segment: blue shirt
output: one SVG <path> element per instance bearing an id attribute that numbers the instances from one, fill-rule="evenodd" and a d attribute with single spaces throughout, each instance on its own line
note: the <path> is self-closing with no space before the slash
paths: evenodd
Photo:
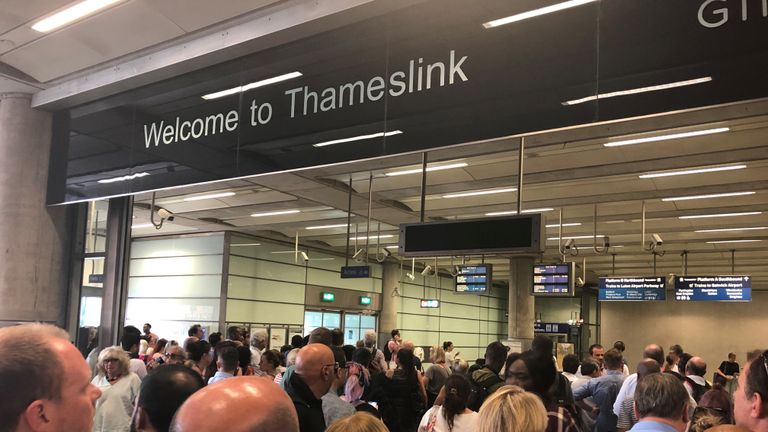
<path id="1" fill-rule="evenodd" d="M 578 401 L 587 397 L 592 396 L 594 402 L 600 410 L 596 423 L 598 431 L 612 431 L 616 430 L 617 417 L 613 412 L 613 405 L 617 397 L 623 381 L 624 377 L 622 370 L 608 370 L 605 375 L 591 380 L 581 387 L 578 388 L 573 391 L 574 399 Z"/>
<path id="2" fill-rule="evenodd" d="M 213 384 L 217 382 L 225 379 L 234 377 L 234 375 L 233 374 L 220 371 L 217 371 L 214 376 L 210 377 L 208 381 L 208 385 Z"/>
<path id="3" fill-rule="evenodd" d="M 659 422 L 651 421 L 641 421 L 634 425 L 634 427 L 628 431 L 631 432 L 678 432 L 675 428 L 667 424 Z"/>

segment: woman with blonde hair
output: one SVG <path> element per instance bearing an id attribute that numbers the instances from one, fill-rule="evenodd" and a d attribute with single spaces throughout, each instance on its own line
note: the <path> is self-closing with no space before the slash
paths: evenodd
<path id="1" fill-rule="evenodd" d="M 389 432 L 383 422 L 372 415 L 364 412 L 357 412 L 356 414 L 339 419 L 330 425 L 326 432 Z"/>
<path id="2" fill-rule="evenodd" d="M 488 397 L 480 409 L 476 432 L 545 432 L 548 423 L 547 412 L 540 398 L 534 394 L 526 392 L 519 386 L 505 385 Z"/>
<path id="3" fill-rule="evenodd" d="M 98 358 L 98 375 L 90 382 L 101 390 L 101 396 L 96 402 L 96 407 L 93 425 L 93 432 L 113 432 L 130 431 L 131 417 L 133 410 L 133 403 L 139 391 L 141 381 L 137 375 L 129 370 L 130 360 L 127 353 L 119 346 L 110 346 L 101 351 Z"/>
<path id="4" fill-rule="evenodd" d="M 445 351 L 440 347 L 433 347 L 434 351 L 431 356 L 432 366 L 427 370 L 423 379 L 428 398 L 427 403 L 428 408 L 432 406 L 446 381 L 451 374 L 451 369 L 447 364 Z"/>

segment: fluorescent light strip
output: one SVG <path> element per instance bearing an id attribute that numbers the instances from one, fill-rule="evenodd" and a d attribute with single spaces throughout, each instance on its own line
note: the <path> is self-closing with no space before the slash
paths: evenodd
<path id="1" fill-rule="evenodd" d="M 106 258 L 103 256 L 91 256 L 87 257 L 84 257 L 84 260 L 103 260 Z"/>
<path id="2" fill-rule="evenodd" d="M 545 7 L 494 20 L 482 24 L 487 29 L 496 27 L 548 14 L 594 2 L 597 0 L 571 0 L 568 1 Z"/>
<path id="3" fill-rule="evenodd" d="M 54 14 L 35 23 L 30 27 L 34 30 L 40 32 L 49 32 L 84 17 L 92 14 L 122 0 L 86 0 L 75 4 Z"/>
<path id="4" fill-rule="evenodd" d="M 499 212 L 494 212 L 486 213 L 485 216 L 491 216 L 512 215 L 516 215 L 518 211 L 503 211 Z M 522 210 L 522 213 L 538 213 L 551 211 L 555 210 L 552 208 L 542 208 L 538 209 L 534 209 Z"/>
<path id="5" fill-rule="evenodd" d="M 298 254 L 302 251 L 289 250 L 285 250 L 283 251 L 275 251 L 269 252 L 272 254 Z"/>
<path id="6" fill-rule="evenodd" d="M 404 133 L 400 130 L 395 130 L 393 131 L 385 132 L 381 132 L 372 134 L 362 135 L 353 137 L 334 140 L 313 144 L 314 147 L 323 147 L 331 145 L 349 142 L 365 140 L 376 138 L 387 137 Z"/>
<path id="7" fill-rule="evenodd" d="M 361 240 L 372 239 L 374 240 L 378 238 L 381 239 L 394 237 L 394 235 L 386 234 L 387 235 L 371 236 L 367 236 L 369 237 L 364 236 L 360 237 L 350 237 L 350 240 Z"/>
<path id="8" fill-rule="evenodd" d="M 330 228 L 342 228 L 342 227 L 346 228 L 349 224 L 334 224 L 336 225 L 332 225 L 312 226 L 304 228 L 307 230 L 332 229 Z"/>
<path id="9" fill-rule="evenodd" d="M 563 227 L 580 226 L 583 224 L 581 223 L 566 223 L 562 224 Z M 549 225 L 546 225 L 547 228 L 556 228 L 562 226 L 559 224 L 553 224 Z"/>
<path id="10" fill-rule="evenodd" d="M 591 235 L 586 235 L 582 236 L 563 236 L 562 238 L 563 240 L 574 239 L 591 239 L 594 237 Z M 551 237 L 546 239 L 549 241 L 557 241 L 559 237 Z M 605 236 L 603 235 L 598 233 L 597 237 L 600 238 Z"/>
<path id="11" fill-rule="evenodd" d="M 640 175 L 639 178 L 645 179 L 663 177 L 684 175 L 714 172 L 734 170 L 744 169 L 748 166 L 744 164 L 740 164 L 738 165 L 722 166 L 718 167 L 702 168 L 691 168 L 682 170 L 651 173 Z"/>
<path id="12" fill-rule="evenodd" d="M 233 196 L 237 193 L 234 192 L 221 192 L 223 193 L 218 193 L 205 195 L 195 196 L 184 198 L 183 201 L 187 202 L 192 201 L 196 201 L 210 199 L 220 198 Z"/>
<path id="13" fill-rule="evenodd" d="M 98 180 L 98 183 L 107 184 L 117 182 L 132 180 L 138 178 L 144 177 L 150 175 L 149 173 L 145 172 L 140 172 L 142 173 L 137 173 L 129 175 L 105 179 Z"/>
<path id="14" fill-rule="evenodd" d="M 330 261 L 335 260 L 335 258 L 329 257 L 323 257 L 321 258 L 309 258 L 309 261 Z"/>
<path id="15" fill-rule="evenodd" d="M 240 247 L 257 246 L 261 246 L 261 243 L 242 243 L 240 244 L 231 244 L 230 247 Z"/>
<path id="16" fill-rule="evenodd" d="M 606 143 L 603 145 L 606 147 L 613 147 L 660 141 L 685 138 L 706 135 L 727 132 L 731 129 L 727 127 L 718 128 L 695 131 L 663 135 L 657 136 L 632 139 L 618 141 Z"/>
<path id="17" fill-rule="evenodd" d="M 706 242 L 710 244 L 731 243 L 743 243 L 760 242 L 764 240 L 756 239 L 743 239 L 741 240 L 732 240 L 712 241 L 708 241 Z"/>
<path id="18" fill-rule="evenodd" d="M 768 227 L 746 227 L 744 228 L 729 228 L 717 229 L 697 230 L 694 232 L 699 233 L 705 233 L 726 232 L 750 231 L 755 230 L 764 230 L 768 229 Z"/>
<path id="19" fill-rule="evenodd" d="M 675 82 L 626 90 L 612 92 L 589 96 L 582 98 L 563 102 L 562 105 L 569 106 L 597 100 L 643 93 L 658 91 L 687 86 L 700 84 L 713 81 L 713 77 L 704 77 L 700 78 Z"/>
<path id="20" fill-rule="evenodd" d="M 679 201 L 701 199 L 705 199 L 727 197 L 741 196 L 752 195 L 757 192 L 751 191 L 746 192 L 735 192 L 731 193 L 711 194 L 702 195 L 694 196 L 674 197 L 670 198 L 664 198 L 661 200 L 667 202 L 674 201 Z"/>
<path id="21" fill-rule="evenodd" d="M 137 229 L 148 228 L 153 227 L 153 224 L 149 223 L 144 223 L 146 224 L 136 224 L 131 226 L 131 229 Z"/>
<path id="22" fill-rule="evenodd" d="M 468 166 L 468 163 L 456 163 L 452 164 L 428 167 L 427 166 L 426 171 L 429 172 L 438 171 L 457 168 L 462 168 Z M 417 169 L 405 170 L 385 173 L 386 176 L 396 176 L 414 174 L 421 173 L 423 169 L 419 168 Z"/>
<path id="23" fill-rule="evenodd" d="M 387 246 L 384 248 L 389 249 L 396 249 L 400 247 L 397 245 L 390 245 L 392 246 Z"/>
<path id="24" fill-rule="evenodd" d="M 219 98 L 247 91 L 256 88 L 288 80 L 302 76 L 302 73 L 297 71 L 285 74 L 262 80 L 254 82 L 244 85 L 208 94 L 202 96 L 203 99 L 208 100 Z"/>
<path id="25" fill-rule="evenodd" d="M 517 191 L 517 188 L 504 188 L 502 189 L 495 189 L 476 191 L 455 193 L 444 195 L 443 194 L 442 198 L 455 198 L 473 196 L 496 194 L 500 193 L 513 192 Z"/>
<path id="26" fill-rule="evenodd" d="M 283 215 L 300 213 L 300 210 L 294 210 L 296 209 L 292 210 L 288 210 L 276 211 L 259 213 L 255 213 L 250 215 L 252 217 L 263 217 L 272 216 Z"/>
<path id="27" fill-rule="evenodd" d="M 732 213 L 714 214 L 700 215 L 680 216 L 677 218 L 682 219 L 694 219 L 705 218 L 728 217 L 746 216 L 755 215 L 759 215 L 763 213 L 758 211 L 756 212 L 746 212 Z"/>

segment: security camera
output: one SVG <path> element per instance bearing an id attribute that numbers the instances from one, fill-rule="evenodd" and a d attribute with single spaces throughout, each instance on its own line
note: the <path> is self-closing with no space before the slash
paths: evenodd
<path id="1" fill-rule="evenodd" d="M 353 256 L 353 259 L 358 262 L 362 262 L 365 258 L 365 254 L 366 254 L 364 249 L 358 249 Z"/>
<path id="2" fill-rule="evenodd" d="M 653 241 L 656 246 L 661 246 L 663 243 L 663 241 L 659 234 L 655 233 L 653 233 L 652 236 Z"/>
<path id="3" fill-rule="evenodd" d="M 427 265 L 422 271 L 421 274 L 423 276 L 427 276 L 431 274 L 433 269 L 431 265 Z"/>
<path id="4" fill-rule="evenodd" d="M 407 274 L 406 272 L 406 276 L 412 281 L 415 280 L 415 275 L 409 272 Z"/>
<path id="5" fill-rule="evenodd" d="M 309 261 L 309 258 L 305 251 L 301 251 L 300 254 L 304 261 Z"/>
<path id="6" fill-rule="evenodd" d="M 158 216 L 162 219 L 168 220 L 169 221 L 173 221 L 174 217 L 173 213 L 168 210 L 163 208 L 159 208 L 157 211 Z"/>
<path id="7" fill-rule="evenodd" d="M 385 256 L 386 257 L 391 257 L 392 255 L 392 253 L 386 248 L 382 248 L 382 252 Z"/>
<path id="8" fill-rule="evenodd" d="M 583 287 L 585 284 L 585 282 L 582 277 L 578 276 L 576 279 L 576 286 L 581 287 Z"/>
<path id="9" fill-rule="evenodd" d="M 564 244 L 564 249 L 568 250 L 569 249 L 573 248 L 575 245 L 575 240 L 571 238 L 569 239 L 567 239 Z"/>

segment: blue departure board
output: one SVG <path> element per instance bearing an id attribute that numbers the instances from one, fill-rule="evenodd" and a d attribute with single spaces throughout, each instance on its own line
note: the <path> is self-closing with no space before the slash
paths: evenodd
<path id="1" fill-rule="evenodd" d="M 477 265 L 461 265 L 456 267 L 457 273 L 455 281 L 457 293 L 488 293 L 492 278 L 492 265 L 488 264 L 479 264 Z"/>
<path id="2" fill-rule="evenodd" d="M 679 301 L 707 301 L 740 302 L 751 301 L 751 276 L 742 276 L 735 275 L 731 276 L 679 276 L 675 277 L 675 299 Z"/>
<path id="3" fill-rule="evenodd" d="M 575 289 L 575 282 L 574 277 L 575 267 L 575 263 L 560 263 L 556 264 L 535 264 L 533 268 L 533 282 L 531 294 L 535 296 L 573 296 Z"/>
<path id="4" fill-rule="evenodd" d="M 666 300 L 666 277 L 601 277 L 599 280 L 599 294 L 598 299 L 601 301 L 662 301 Z"/>

